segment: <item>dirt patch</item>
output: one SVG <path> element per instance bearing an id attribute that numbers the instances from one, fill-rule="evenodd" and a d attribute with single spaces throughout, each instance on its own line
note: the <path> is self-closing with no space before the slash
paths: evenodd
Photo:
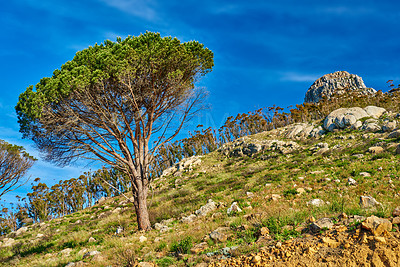
<path id="1" fill-rule="evenodd" d="M 374 236 L 371 232 L 361 228 L 361 225 L 356 228 L 343 225 L 336 225 L 333 229 L 315 234 L 307 234 L 301 238 L 294 239 L 283 242 L 274 242 L 274 244 L 261 248 L 259 252 L 248 255 L 213 262 L 208 266 L 297 266 L 359 266 L 372 266 L 376 267 L 387 266 L 400 266 L 400 234 L 398 231 L 394 232 L 389 232 L 385 231 L 382 235 Z"/>

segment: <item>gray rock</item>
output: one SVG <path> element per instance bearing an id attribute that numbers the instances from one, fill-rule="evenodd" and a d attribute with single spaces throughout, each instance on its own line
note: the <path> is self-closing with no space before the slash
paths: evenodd
<path id="1" fill-rule="evenodd" d="M 118 235 L 122 234 L 124 230 L 122 226 L 118 226 L 116 230 L 116 235 Z"/>
<path id="2" fill-rule="evenodd" d="M 234 212 L 238 213 L 242 212 L 242 211 L 238 205 L 237 202 L 233 202 L 231 206 L 228 208 L 227 213 L 228 214 L 230 214 Z"/>
<path id="3" fill-rule="evenodd" d="M 96 239 L 92 237 L 91 236 L 88 240 L 89 243 L 94 242 L 96 242 Z"/>
<path id="4" fill-rule="evenodd" d="M 18 236 L 28 231 L 28 227 L 22 227 L 18 229 L 15 233 L 16 236 Z"/>
<path id="5" fill-rule="evenodd" d="M 388 135 L 388 138 L 391 138 L 389 139 L 394 138 L 399 138 L 400 136 L 400 129 L 393 131 Z"/>
<path id="6" fill-rule="evenodd" d="M 215 241 L 218 242 L 222 242 L 226 241 L 228 236 L 224 233 L 230 228 L 223 227 L 219 227 L 221 228 L 218 228 L 209 234 L 210 238 Z"/>
<path id="7" fill-rule="evenodd" d="M 369 153 L 374 154 L 382 153 L 384 150 L 382 147 L 378 146 L 373 146 L 375 147 L 370 147 L 368 150 Z"/>
<path id="8" fill-rule="evenodd" d="M 371 174 L 367 172 L 360 172 L 359 175 L 365 177 L 371 177 Z"/>
<path id="9" fill-rule="evenodd" d="M 68 257 L 72 251 L 72 248 L 67 248 L 62 250 L 58 253 L 63 256 Z"/>
<path id="10" fill-rule="evenodd" d="M 341 108 L 333 111 L 328 115 L 324 121 L 323 127 L 328 131 L 332 131 L 335 129 L 343 129 L 347 127 L 350 127 L 357 128 L 355 125 L 357 121 L 365 117 L 369 117 L 368 113 L 363 109 L 359 107 L 355 107 L 351 108 Z"/>
<path id="11" fill-rule="evenodd" d="M 310 200 L 308 203 L 307 201 L 307 205 L 315 206 L 316 207 L 320 207 L 326 204 L 325 203 L 323 200 L 319 199 L 312 199 L 314 200 Z"/>
<path id="12" fill-rule="evenodd" d="M 366 87 L 361 77 L 349 73 L 345 71 L 338 71 L 338 72 L 327 74 L 316 80 L 311 86 L 306 93 L 305 102 L 311 103 L 309 102 L 318 103 L 325 95 L 328 99 L 336 93 L 341 94 L 347 91 L 357 91 L 364 95 L 370 95 L 376 93 L 374 89 Z"/>
<path id="13" fill-rule="evenodd" d="M 204 216 L 208 214 L 210 212 L 218 208 L 215 202 L 210 199 L 209 199 L 207 204 L 203 206 L 199 209 L 195 211 L 195 214 L 198 216 Z"/>
<path id="14" fill-rule="evenodd" d="M 100 252 L 96 250 L 94 251 L 90 251 L 86 253 L 83 255 L 83 259 L 93 256 L 100 254 Z"/>
<path id="15" fill-rule="evenodd" d="M 182 217 L 181 220 L 181 222 L 185 223 L 189 223 L 194 221 L 197 216 L 193 214 L 190 215 L 186 217 Z"/>
<path id="16" fill-rule="evenodd" d="M 75 262 L 69 262 L 63 267 L 71 267 L 76 266 Z"/>
<path id="17" fill-rule="evenodd" d="M 397 122 L 395 121 L 388 121 L 383 124 L 385 125 L 382 125 L 382 131 L 386 132 L 390 132 L 394 131 L 394 128 L 395 130 L 397 126 Z"/>
<path id="18" fill-rule="evenodd" d="M 372 197 L 370 196 L 360 196 L 360 207 L 365 209 L 370 208 L 374 208 L 378 206 L 379 206 L 383 205 Z"/>
<path id="19" fill-rule="evenodd" d="M 372 106 L 368 106 L 363 109 L 368 113 L 368 115 L 376 119 L 381 117 L 383 114 L 387 112 L 386 109 L 380 107 Z"/>
<path id="20" fill-rule="evenodd" d="M 104 200 L 105 202 L 107 198 L 103 196 L 94 203 L 96 204 L 100 204 L 104 202 Z"/>
<path id="21" fill-rule="evenodd" d="M 347 181 L 349 185 L 356 185 L 357 184 L 356 180 L 355 180 L 352 178 L 348 178 L 348 181 Z"/>
<path id="22" fill-rule="evenodd" d="M 381 130 L 381 128 L 377 123 L 371 122 L 373 123 L 364 123 L 362 127 L 361 128 L 362 131 L 369 132 L 377 132 Z"/>
<path id="23" fill-rule="evenodd" d="M 314 232 L 318 232 L 325 229 L 331 229 L 334 225 L 333 220 L 330 218 L 322 218 L 314 222 L 310 225 L 310 230 Z"/>
<path id="24" fill-rule="evenodd" d="M 161 223 L 155 223 L 154 227 L 155 229 L 160 231 L 160 233 L 167 232 L 170 228 L 168 226 Z"/>
<path id="25" fill-rule="evenodd" d="M 1 247 L 11 247 L 13 246 L 18 242 L 12 238 L 4 238 Z"/>

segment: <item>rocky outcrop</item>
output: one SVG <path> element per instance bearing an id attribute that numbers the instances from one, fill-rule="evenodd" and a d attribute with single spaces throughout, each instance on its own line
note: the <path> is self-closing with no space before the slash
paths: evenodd
<path id="1" fill-rule="evenodd" d="M 162 177 L 167 176 L 172 174 L 175 175 L 176 173 L 189 172 L 193 170 L 193 168 L 201 163 L 201 160 L 202 156 L 193 156 L 191 157 L 182 159 L 181 161 L 177 163 L 173 166 L 169 168 L 164 170 L 162 174 Z"/>
<path id="2" fill-rule="evenodd" d="M 356 129 L 360 129 L 369 132 L 375 132 L 381 130 L 381 127 L 378 120 L 376 120 L 386 113 L 386 110 L 383 108 L 373 106 L 369 106 L 364 108 L 357 107 L 347 108 L 341 108 L 333 111 L 325 118 L 323 126 L 325 130 L 329 131 L 333 131 L 335 129 L 343 129 L 347 128 Z M 370 117 L 372 119 L 368 119 L 363 122 L 362 123 L 362 119 Z"/>
<path id="3" fill-rule="evenodd" d="M 308 90 L 305 97 L 305 102 L 312 103 L 318 103 L 324 95 L 329 99 L 332 95 L 337 94 L 342 94 L 348 91 L 357 91 L 364 95 L 371 95 L 377 92 L 376 90 L 366 87 L 361 77 L 349 73 L 345 71 L 339 71 L 329 74 L 327 74 L 316 80 Z"/>
<path id="4" fill-rule="evenodd" d="M 287 154 L 299 149 L 301 147 L 297 143 L 292 141 L 270 140 L 252 140 L 246 137 L 242 137 L 231 143 L 224 144 L 218 151 L 227 156 L 234 157 L 252 156 L 252 155 L 261 151 L 277 152 L 283 154 Z"/>

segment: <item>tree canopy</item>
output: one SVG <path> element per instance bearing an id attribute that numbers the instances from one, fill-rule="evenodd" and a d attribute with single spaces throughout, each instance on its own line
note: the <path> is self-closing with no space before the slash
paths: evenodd
<path id="1" fill-rule="evenodd" d="M 182 43 L 176 38 L 162 37 L 157 33 L 147 32 L 137 37 L 130 36 L 123 40 L 119 38 L 114 42 L 107 40 L 102 44 L 93 46 L 76 53 L 75 57 L 55 71 L 51 77 L 42 78 L 35 87 L 30 86 L 20 96 L 16 108 L 20 130 L 26 138 L 31 138 L 45 155 L 46 159 L 63 165 L 79 157 L 100 160 L 124 173 L 130 177 L 140 229 L 148 229 L 150 225 L 143 210 L 147 211 L 146 200 L 149 181 L 149 169 L 154 153 L 160 146 L 173 139 L 188 120 L 201 108 L 201 103 L 207 92 L 194 86 L 198 79 L 212 70 L 213 64 L 213 53 L 202 44 L 196 41 Z M 156 136 L 153 143 L 149 145 L 152 136 Z M 144 219 L 139 218 L 142 213 Z"/>
<path id="2" fill-rule="evenodd" d="M 22 146 L 13 145 L 6 142 L 0 139 L 0 198 L 6 193 L 11 191 L 17 188 L 24 178 L 27 172 L 32 166 L 36 159 L 28 154 Z"/>

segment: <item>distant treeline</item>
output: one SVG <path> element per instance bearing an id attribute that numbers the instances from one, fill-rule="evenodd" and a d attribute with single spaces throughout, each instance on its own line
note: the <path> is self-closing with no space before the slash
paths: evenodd
<path id="1" fill-rule="evenodd" d="M 150 177 L 154 178 L 160 176 L 164 170 L 184 158 L 196 155 L 203 155 L 213 151 L 222 145 L 238 138 L 282 127 L 298 122 L 309 122 L 323 119 L 333 110 L 343 107 L 352 107 L 356 106 L 363 107 L 370 105 L 380 106 L 390 111 L 400 111 L 400 89 L 390 84 L 391 89 L 386 94 L 379 90 L 372 98 L 356 92 L 352 92 L 334 96 L 329 99 L 323 98 L 319 103 L 304 103 L 295 107 L 288 107 L 286 113 L 284 108 L 276 106 L 259 109 L 251 112 L 238 114 L 234 117 L 228 117 L 224 124 L 218 129 L 207 128 L 203 130 L 200 124 L 197 130 L 189 133 L 189 137 L 168 144 L 160 148 L 154 158 Z M 12 209 L 3 208 L 0 218 L 0 235 L 19 228 L 28 217 L 35 222 L 41 222 L 72 213 L 93 205 L 96 200 L 102 197 L 108 197 L 115 196 L 130 190 L 130 183 L 127 178 L 116 170 L 103 168 L 97 171 L 86 173 L 77 178 L 62 181 L 50 187 L 36 179 L 36 184 L 32 184 L 32 192 L 27 194 L 27 198 L 20 199 L 19 203 Z"/>

